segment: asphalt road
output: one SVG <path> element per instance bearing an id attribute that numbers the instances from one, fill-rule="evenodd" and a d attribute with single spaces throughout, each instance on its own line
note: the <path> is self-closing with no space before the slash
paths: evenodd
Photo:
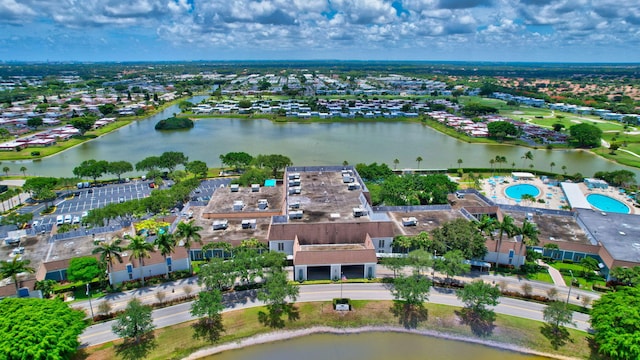
<path id="1" fill-rule="evenodd" d="M 346 297 L 355 300 L 393 300 L 392 296 L 386 284 L 375 283 L 369 284 L 347 284 L 307 285 L 300 288 L 299 302 L 328 301 L 338 297 Z M 500 298 L 500 304 L 494 308 L 496 313 L 510 315 L 537 321 L 543 321 L 542 312 L 545 306 L 541 304 L 507 298 Z M 154 324 L 159 328 L 177 324 L 194 319 L 190 314 L 191 302 L 177 305 L 153 311 Z M 114 322 L 110 321 L 88 327 L 80 338 L 81 346 L 92 346 L 119 339 L 110 329 Z M 233 293 L 234 299 L 225 299 L 228 304 L 225 311 L 229 311 L 263 305 L 255 297 L 255 292 L 251 291 Z M 447 289 L 433 288 L 429 297 L 429 302 L 439 304 L 455 306 L 462 306 L 461 302 L 456 298 L 454 291 Z M 576 323 L 574 328 L 585 331 L 589 329 L 589 315 L 574 312 L 573 319 Z"/>

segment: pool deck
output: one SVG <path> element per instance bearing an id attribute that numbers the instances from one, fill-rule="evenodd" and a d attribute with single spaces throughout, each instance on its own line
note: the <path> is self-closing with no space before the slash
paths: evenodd
<path id="1" fill-rule="evenodd" d="M 485 179 L 481 183 L 481 190 L 486 196 L 497 204 L 518 205 L 548 209 L 559 210 L 564 206 L 568 205 L 566 197 L 562 189 L 558 186 L 552 186 L 544 183 L 540 178 L 514 180 L 509 176 L 503 176 L 498 178 Z M 518 201 L 508 197 L 505 192 L 507 187 L 520 184 L 527 184 L 535 186 L 540 190 L 540 195 L 536 199 L 544 199 L 544 203 L 528 201 Z M 618 188 L 610 186 L 606 189 L 595 188 L 590 189 L 583 183 L 578 183 L 580 188 L 585 197 L 590 194 L 601 194 L 615 199 L 623 203 L 628 206 L 630 210 L 630 214 L 638 214 L 638 209 L 634 207 L 633 201 L 628 198 L 626 194 L 620 192 Z"/>

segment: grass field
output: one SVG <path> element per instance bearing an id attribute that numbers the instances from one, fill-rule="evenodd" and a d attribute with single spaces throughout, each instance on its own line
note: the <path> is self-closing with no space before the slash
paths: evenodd
<path id="1" fill-rule="evenodd" d="M 305 329 L 316 326 L 327 326 L 341 328 L 368 326 L 399 326 L 397 318 L 393 316 L 390 310 L 392 301 L 352 301 L 354 310 L 346 314 L 333 311 L 331 302 L 297 303 L 300 319 L 294 322 L 287 322 L 285 330 Z M 510 316 L 497 315 L 492 333 L 480 339 L 519 346 L 547 353 L 553 353 L 571 357 L 588 358 L 591 356 L 588 341 L 589 334 L 579 331 L 569 330 L 571 341 L 556 351 L 551 346 L 548 340 L 540 332 L 543 323 Z M 209 346 L 206 342 L 192 339 L 191 323 L 184 323 L 155 331 L 155 346 L 145 358 L 150 359 L 176 359 L 181 358 L 199 349 Z M 258 312 L 264 310 L 262 307 L 223 313 L 223 322 L 225 329 L 221 342 L 232 342 L 255 335 L 273 331 L 258 322 Z M 467 325 L 462 325 L 456 313 L 460 308 L 427 303 L 428 319 L 419 325 L 418 329 L 433 330 L 465 337 L 478 338 Z M 94 359 L 117 358 L 116 346 L 120 341 L 83 349 L 73 359 Z"/>

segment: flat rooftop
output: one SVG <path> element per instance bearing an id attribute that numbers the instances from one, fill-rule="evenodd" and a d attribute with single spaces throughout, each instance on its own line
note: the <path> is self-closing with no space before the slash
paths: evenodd
<path id="1" fill-rule="evenodd" d="M 352 210 L 361 206 L 362 204 L 359 197 L 362 193 L 362 188 L 349 190 L 349 183 L 344 183 L 341 171 L 296 171 L 300 176 L 300 194 L 287 194 L 287 203 L 290 207 L 293 204 L 299 204 L 299 210 L 303 210 L 303 219 L 291 219 L 290 222 L 326 222 L 328 221 L 337 222 L 368 221 L 369 217 L 365 216 L 355 217 Z M 354 184 L 359 184 L 358 180 L 354 179 Z"/>
<path id="2" fill-rule="evenodd" d="M 206 217 L 210 214 L 218 218 L 222 217 L 226 214 L 257 213 L 263 212 L 267 216 L 271 216 L 272 213 L 276 212 L 280 213 L 282 211 L 284 195 L 283 194 L 284 188 L 281 184 L 274 187 L 267 187 L 261 186 L 258 191 L 254 192 L 250 186 L 246 187 L 240 186 L 237 192 L 232 192 L 229 186 L 217 189 L 213 194 L 208 204 L 201 212 L 202 216 Z M 258 201 L 262 199 L 266 199 L 269 206 L 265 209 L 258 209 Z M 245 206 L 240 210 L 234 210 L 234 202 L 241 201 Z"/>
<path id="3" fill-rule="evenodd" d="M 271 219 L 270 217 L 252 217 L 249 213 L 247 217 L 232 218 L 228 218 L 228 227 L 224 230 L 213 230 L 213 222 L 219 219 L 209 219 L 201 217 L 206 207 L 192 206 L 188 209 L 193 212 L 194 225 L 195 224 L 204 228 L 199 232 L 204 245 L 213 242 L 227 242 L 235 246 L 239 245 L 243 240 L 255 238 L 266 243 L 266 240 Z M 242 220 L 250 220 L 252 219 L 256 220 L 255 228 L 247 229 L 242 229 Z M 196 243 L 192 245 L 192 249 L 198 249 L 202 247 Z"/>
<path id="4" fill-rule="evenodd" d="M 396 235 L 402 235 L 411 236 L 416 235 L 422 232 L 430 232 L 444 224 L 459 218 L 465 218 L 456 208 L 451 210 L 423 211 L 401 212 L 388 212 L 390 218 L 394 224 L 395 231 Z M 415 217 L 418 223 L 414 226 L 403 226 L 402 219 L 408 217 Z"/>
<path id="5" fill-rule="evenodd" d="M 538 237 L 541 246 L 548 242 L 567 242 L 586 245 L 592 245 L 585 232 L 576 220 L 574 216 L 568 215 L 555 215 L 540 213 L 533 211 L 507 211 L 501 210 L 503 214 L 507 214 L 513 217 L 517 226 L 521 226 L 528 214 L 533 218 L 529 220 L 535 224 L 539 232 Z"/>
<path id="6" fill-rule="evenodd" d="M 603 213 L 599 211 L 578 209 L 578 216 L 586 225 L 591 233 L 598 242 L 603 245 L 615 260 L 633 262 L 640 262 L 640 216 L 628 214 L 614 213 Z"/>

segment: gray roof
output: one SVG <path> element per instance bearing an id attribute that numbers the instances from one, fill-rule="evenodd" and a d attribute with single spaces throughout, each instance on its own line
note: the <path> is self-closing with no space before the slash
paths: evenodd
<path id="1" fill-rule="evenodd" d="M 591 234 L 611 255 L 616 260 L 623 261 L 636 262 L 640 263 L 640 216 L 636 215 L 616 213 L 608 212 L 608 213 L 592 210 L 578 209 L 578 217 L 588 229 Z"/>

